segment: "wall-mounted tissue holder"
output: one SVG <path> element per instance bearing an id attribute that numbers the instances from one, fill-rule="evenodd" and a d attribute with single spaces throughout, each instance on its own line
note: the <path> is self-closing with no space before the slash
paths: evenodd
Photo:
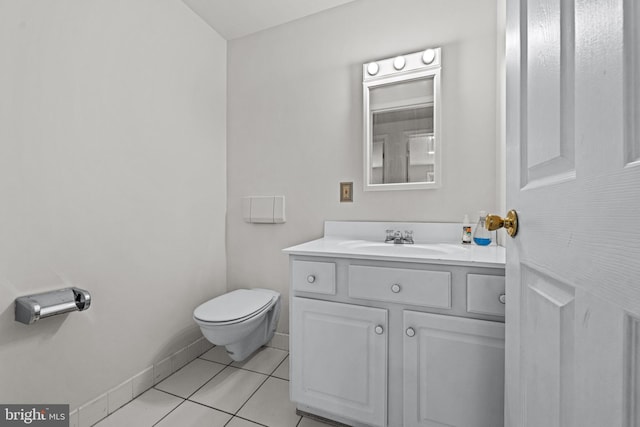
<path id="1" fill-rule="evenodd" d="M 91 301 L 91 297 L 88 291 L 73 287 L 31 295 L 20 297 L 15 300 L 15 320 L 25 324 L 31 324 L 40 319 L 56 315 L 74 311 L 83 311 L 89 308 Z"/>

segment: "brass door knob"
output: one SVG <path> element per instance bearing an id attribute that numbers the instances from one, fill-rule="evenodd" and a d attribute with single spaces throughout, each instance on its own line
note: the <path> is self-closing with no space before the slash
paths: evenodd
<path id="1" fill-rule="evenodd" d="M 497 215 L 490 214 L 486 216 L 485 227 L 490 231 L 496 230 L 502 227 L 504 227 L 509 235 L 513 237 L 517 234 L 518 228 L 518 218 L 516 210 L 510 210 L 505 218 L 503 218 Z"/>

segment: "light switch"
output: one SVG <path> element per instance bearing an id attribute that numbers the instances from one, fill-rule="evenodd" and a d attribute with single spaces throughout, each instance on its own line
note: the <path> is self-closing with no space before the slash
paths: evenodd
<path id="1" fill-rule="evenodd" d="M 340 185 L 340 202 L 353 202 L 353 183 L 351 182 L 341 182 Z"/>

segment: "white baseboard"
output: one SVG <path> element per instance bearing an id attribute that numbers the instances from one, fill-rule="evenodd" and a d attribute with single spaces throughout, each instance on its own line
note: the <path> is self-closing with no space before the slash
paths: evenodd
<path id="1" fill-rule="evenodd" d="M 289 351 L 289 334 L 277 333 L 277 331 L 271 341 L 267 344 L 267 346 L 283 350 Z"/>

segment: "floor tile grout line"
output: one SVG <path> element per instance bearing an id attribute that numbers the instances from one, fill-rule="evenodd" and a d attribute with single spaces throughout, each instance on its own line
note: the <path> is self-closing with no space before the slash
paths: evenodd
<path id="1" fill-rule="evenodd" d="M 267 376 L 264 380 L 245 401 L 235 413 L 234 416 L 237 415 L 248 402 L 268 380 L 270 377 L 271 376 Z"/>
<path id="2" fill-rule="evenodd" d="M 225 366 L 225 367 L 218 372 L 216 374 L 203 384 L 190 394 L 190 395 L 185 399 L 190 400 L 191 397 L 204 387 L 222 372 L 230 366 L 228 365 Z"/>
<path id="3" fill-rule="evenodd" d="M 272 375 L 284 361 L 288 357 L 289 353 L 287 351 L 287 354 L 283 360 L 272 370 L 271 374 L 268 374 L 266 378 L 260 385 L 247 399 L 236 412 L 233 416 L 237 416 L 237 415 L 251 399 L 261 388 L 269 379 L 273 377 L 273 375 Z M 253 420 L 247 419 L 245 420 L 249 421 L 254 422 Z M 278 378 L 279 380 L 278 376 L 273 378 Z M 244 419 L 246 418 L 240 417 L 238 417 Z M 299 421 L 296 425 L 300 422 L 300 419 Z M 243 368 L 238 368 L 241 369 Z"/>
<path id="4" fill-rule="evenodd" d="M 176 395 L 172 393 L 163 390 L 155 389 L 157 390 L 175 397 L 178 397 L 184 400 L 179 406 L 186 401 L 197 404 L 201 406 L 227 414 L 232 416 L 232 418 L 236 416 L 236 414 L 232 412 L 227 411 L 223 409 L 219 408 L 200 402 L 186 398 L 186 399 L 181 396 Z M 200 388 L 204 387 L 204 385 L 189 396 L 192 397 Z"/>
<path id="5" fill-rule="evenodd" d="M 214 360 L 207 359 L 203 357 L 202 356 L 206 353 L 203 353 L 203 355 L 198 356 L 198 358 L 204 360 L 217 363 L 222 364 L 226 366 L 230 365 L 234 362 L 233 361 L 232 359 L 230 362 L 222 362 Z"/>
<path id="6" fill-rule="evenodd" d="M 154 390 L 170 395 L 184 400 L 189 400 L 181 396 L 180 396 L 176 394 L 163 390 L 153 387 Z"/>
<path id="7" fill-rule="evenodd" d="M 111 413 L 92 424 L 90 426 L 94 426 L 110 417 L 119 411 L 123 409 L 131 404 L 139 397 L 143 394 L 150 390 L 154 388 L 153 386 L 148 389 L 135 398 L 134 398 Z"/>
<path id="8" fill-rule="evenodd" d="M 226 411 L 226 410 L 214 407 L 200 402 L 187 399 L 188 402 L 196 404 L 213 410 L 224 413 L 228 415 L 235 416 L 232 412 Z"/>
<path id="9" fill-rule="evenodd" d="M 162 382 L 176 373 L 182 370 L 187 366 L 197 359 L 200 359 L 205 361 L 214 363 L 223 364 L 223 363 L 216 362 L 201 358 L 200 355 L 193 359 L 188 362 L 173 372 L 154 385 L 158 384 Z M 206 353 L 201 353 L 203 354 L 207 353 L 205 352 Z"/>
<path id="10" fill-rule="evenodd" d="M 207 362 L 225 366 L 229 366 L 218 362 L 214 362 L 206 359 L 202 359 L 198 356 L 197 358 L 193 360 L 186 364 L 157 383 L 153 384 L 154 385 L 150 388 L 156 388 L 156 386 L 160 384 L 176 374 L 181 371 L 188 366 L 197 359 L 200 359 Z"/>
<path id="11" fill-rule="evenodd" d="M 270 377 L 289 382 L 287 380 L 260 372 L 227 365 L 227 366 L 203 385 L 195 391 L 186 399 L 190 402 L 196 403 L 209 408 L 233 415 L 233 417 L 236 417 L 259 424 L 259 422 L 242 417 L 237 415 L 238 413 L 261 387 Z M 258 374 L 265 377 L 263 381 L 260 384 L 245 401 L 235 413 L 229 412 L 219 408 L 200 402 L 191 399 L 197 392 L 212 380 L 223 371 L 227 368 L 228 367 L 253 373 Z"/>
<path id="12" fill-rule="evenodd" d="M 231 415 L 235 417 L 237 413 L 255 393 L 269 377 L 268 375 L 261 373 L 247 370 L 243 370 L 252 373 L 258 374 L 265 377 L 263 381 L 260 384 L 235 413 L 231 412 L 200 402 L 191 399 L 195 394 L 207 384 L 228 367 L 241 370 L 241 369 L 232 366 L 229 365 L 215 375 L 210 380 L 195 391 L 186 399 L 190 402 L 196 403 L 206 407 L 226 413 Z"/>
<path id="13" fill-rule="evenodd" d="M 233 368 L 240 369 L 248 372 L 257 373 L 262 375 L 271 376 L 272 374 L 249 369 L 237 367 L 232 365 L 227 365 Z M 275 372 L 275 369 L 274 370 Z"/>
<path id="14" fill-rule="evenodd" d="M 158 424 L 164 419 L 168 416 L 178 408 L 184 404 L 187 400 L 183 398 L 183 401 L 167 413 L 152 425 L 152 426 L 156 426 Z M 170 394 L 169 392 L 168 394 Z"/>
<path id="15" fill-rule="evenodd" d="M 198 402 L 183 398 L 183 401 L 153 424 L 153 427 L 157 425 L 164 419 L 169 416 L 169 415 L 187 402 L 191 403 L 229 415 L 232 417 L 225 424 L 225 426 L 229 424 L 234 418 L 239 418 L 246 421 L 259 425 L 263 427 L 268 427 L 267 425 L 244 417 L 239 416 L 224 410 L 207 405 Z M 161 390 L 158 390 L 170 395 L 178 397 L 178 396 L 172 394 Z"/>
<path id="16" fill-rule="evenodd" d="M 240 416 L 236 416 L 234 415 L 231 420 L 228 421 L 225 425 L 225 427 L 235 418 L 238 418 L 260 426 L 263 427 L 269 427 L 269 426 L 260 422 L 257 422 Z"/>
<path id="17" fill-rule="evenodd" d="M 213 363 L 217 363 L 222 365 L 227 366 L 231 365 L 233 362 L 234 361 L 226 363 L 203 358 L 202 357 L 198 357 L 198 359 L 200 359 L 204 361 L 212 362 Z"/>
<path id="18" fill-rule="evenodd" d="M 234 366 L 233 363 L 234 363 L 232 360 L 231 366 L 239 369 L 243 369 L 252 372 L 260 373 L 264 375 L 269 375 L 270 377 L 289 356 L 289 352 L 282 350 L 282 351 L 286 353 L 285 357 L 279 362 L 277 364 L 270 372 L 271 373 L 267 373 L 249 369 L 241 366 Z"/>
<path id="19" fill-rule="evenodd" d="M 187 401 L 224 413 L 232 416 L 232 419 L 237 417 L 250 422 L 264 426 L 268 427 L 260 422 L 256 421 L 237 415 L 237 413 L 248 401 L 266 381 L 269 377 L 267 376 L 261 384 L 256 389 L 247 399 L 243 404 L 235 413 L 224 410 L 204 403 L 189 399 L 186 399 Z M 175 396 L 176 395 L 166 392 L 165 393 Z M 260 374 L 263 375 L 265 374 Z"/>
<path id="20" fill-rule="evenodd" d="M 264 375 L 272 376 L 273 374 L 287 358 L 288 354 L 287 355 L 283 360 L 277 364 L 275 368 L 270 372 L 272 373 L 267 373 L 255 370 L 254 370 L 239 366 L 235 366 L 233 365 L 234 361 L 231 362 L 224 366 L 229 366 L 233 368 L 240 369 L 244 370 L 245 371 L 256 373 Z M 212 362 L 222 364 L 224 363 L 219 362 L 211 361 L 207 359 L 202 359 Z M 283 379 L 288 380 L 284 378 L 280 378 Z M 281 377 L 276 377 L 279 378 Z"/>
<path id="21" fill-rule="evenodd" d="M 232 362 L 224 366 L 239 369 L 250 372 L 257 373 L 264 375 L 272 375 L 272 373 L 267 373 L 256 370 L 249 369 L 241 366 L 234 366 Z M 277 365 L 273 370 L 274 373 L 282 363 L 284 360 L 280 362 Z M 215 363 L 221 364 L 223 363 L 211 361 L 206 359 L 202 359 L 204 360 Z"/>
<path id="22" fill-rule="evenodd" d="M 286 360 L 288 359 L 289 355 L 288 351 L 287 354 L 284 358 L 276 367 L 272 372 L 270 375 L 273 376 L 274 373 L 279 369 L 281 365 L 283 365 Z"/>
<path id="23" fill-rule="evenodd" d="M 203 387 L 207 384 L 214 378 L 222 372 L 228 366 L 225 366 L 208 380 L 185 398 L 185 397 L 166 391 L 156 387 L 159 383 L 153 386 L 152 388 L 159 391 L 162 391 L 168 394 L 187 400 Z"/>
<path id="24" fill-rule="evenodd" d="M 226 410 L 222 409 L 200 402 L 188 399 L 187 400 L 187 401 L 210 409 L 224 413 L 233 417 L 235 417 L 235 414 Z"/>
<path id="25" fill-rule="evenodd" d="M 287 380 L 285 380 L 278 377 L 272 376 L 274 375 L 269 375 L 260 385 L 247 399 L 234 415 L 234 417 L 237 417 L 247 421 L 249 421 L 260 425 L 267 426 L 257 421 L 237 415 L 242 409 L 260 389 L 270 378 L 274 378 L 283 381 L 290 382 Z M 297 423 L 296 422 L 296 427 L 298 426 L 302 419 L 301 415 L 300 417 Z"/>

